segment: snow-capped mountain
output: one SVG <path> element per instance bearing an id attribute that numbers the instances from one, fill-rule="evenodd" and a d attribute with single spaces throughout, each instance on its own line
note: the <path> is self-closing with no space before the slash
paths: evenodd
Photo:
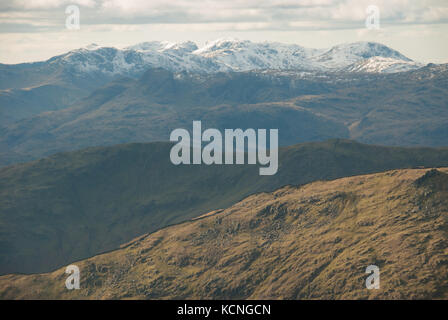
<path id="1" fill-rule="evenodd" d="M 375 56 L 367 59 L 356 62 L 343 69 L 344 71 L 351 72 L 356 72 L 379 73 L 393 73 L 402 72 L 419 69 L 424 65 L 417 62 L 412 61 L 408 61 L 392 58 L 388 58 L 379 56 Z"/>
<path id="2" fill-rule="evenodd" d="M 220 39 L 207 44 L 203 47 L 193 52 L 193 54 L 209 59 L 218 64 L 223 70 L 242 71 L 246 71 L 260 69 L 276 69 L 280 70 L 297 69 L 303 69 L 307 70 L 320 69 L 319 65 L 311 61 L 312 57 L 319 53 L 319 50 L 305 48 L 298 45 L 267 42 L 263 43 L 254 43 L 250 41 L 241 41 L 229 39 Z"/>
<path id="3" fill-rule="evenodd" d="M 339 45 L 326 49 L 315 49 L 307 48 L 294 44 L 285 44 L 273 42 L 257 43 L 232 39 L 218 39 L 199 48 L 195 43 L 190 41 L 177 43 L 162 41 L 146 42 L 123 48 L 103 47 L 93 44 L 50 59 L 49 63 L 56 63 L 71 67 L 74 71 L 83 72 L 94 72 L 129 75 L 140 73 L 151 67 L 159 67 L 178 72 L 183 71 L 207 73 L 235 71 L 266 70 L 266 69 L 285 70 L 319 71 L 380 72 L 399 72 L 414 69 L 422 66 L 398 52 L 382 44 L 369 42 L 359 42 Z"/>
<path id="4" fill-rule="evenodd" d="M 353 43 L 337 45 L 323 52 L 320 52 L 312 57 L 311 60 L 328 69 L 335 69 L 347 67 L 349 65 L 374 57 L 389 58 L 407 62 L 412 61 L 400 53 L 382 44 L 370 42 L 357 42 Z"/>

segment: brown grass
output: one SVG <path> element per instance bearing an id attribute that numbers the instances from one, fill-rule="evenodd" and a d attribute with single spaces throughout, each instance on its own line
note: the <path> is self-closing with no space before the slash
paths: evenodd
<path id="1" fill-rule="evenodd" d="M 448 168 L 443 168 L 436 171 L 425 169 L 395 170 L 382 173 L 344 178 L 332 181 L 312 183 L 301 187 L 288 186 L 271 193 L 262 193 L 251 196 L 220 212 L 214 212 L 199 219 L 163 229 L 135 240 L 120 249 L 75 263 L 81 269 L 81 289 L 69 291 L 65 287 L 65 267 L 50 273 L 35 275 L 8 275 L 0 277 L 0 297 L 4 299 L 174 299 L 178 298 L 195 299 L 448 299 Z M 365 269 L 370 263 L 380 267 L 381 281 L 379 290 L 367 290 L 365 286 Z"/>

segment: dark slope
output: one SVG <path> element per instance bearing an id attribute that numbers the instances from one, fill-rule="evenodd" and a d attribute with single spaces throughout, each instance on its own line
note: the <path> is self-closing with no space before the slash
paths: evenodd
<path id="1" fill-rule="evenodd" d="M 49 158 L 0 169 L 0 272 L 44 272 L 78 259 L 85 258 L 113 248 L 141 234 L 200 215 L 214 209 L 224 208 L 254 192 L 272 190 L 286 184 L 301 184 L 321 179 L 329 179 L 396 168 L 448 166 L 448 149 L 382 147 L 365 145 L 345 140 L 334 140 L 322 143 L 305 143 L 281 149 L 279 156 L 279 172 L 273 176 L 258 176 L 258 165 L 210 166 L 175 166 L 170 163 L 169 157 L 170 143 L 131 144 L 92 148 L 74 152 L 57 154 Z"/>

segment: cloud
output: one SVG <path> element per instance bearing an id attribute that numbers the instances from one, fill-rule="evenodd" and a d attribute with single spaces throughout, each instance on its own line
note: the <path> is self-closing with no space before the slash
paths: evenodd
<path id="1" fill-rule="evenodd" d="M 6 4 L 0 4 L 0 12 L 7 12 L 10 16 L 0 15 L 0 32 L 14 32 L 14 26 L 18 26 L 18 33 L 28 29 L 31 33 L 37 28 L 43 28 L 42 23 L 37 25 L 36 21 L 43 21 L 48 30 L 61 28 L 65 19 L 64 8 L 71 3 L 80 6 L 81 20 L 84 26 L 94 25 L 173 24 L 190 24 L 207 29 L 207 24 L 217 24 L 228 25 L 230 30 L 246 25 L 249 29 L 252 24 L 255 30 L 259 30 L 261 25 L 268 25 L 274 29 L 309 30 L 339 28 L 356 29 L 362 27 L 366 18 L 366 8 L 370 5 L 375 5 L 379 7 L 382 22 L 389 25 L 448 23 L 448 2 L 443 0 L 308 0 L 187 0 L 78 0 L 14 0 Z"/>
<path id="2" fill-rule="evenodd" d="M 86 45 L 92 42 L 114 46 L 127 45 L 150 40 L 163 40 L 178 41 L 193 40 L 203 42 L 221 37 L 230 36 L 258 41 L 264 40 L 296 43 L 311 47 L 326 47 L 343 42 L 360 41 L 378 41 L 396 48 L 412 58 L 428 61 L 447 61 L 448 47 L 446 39 L 448 32 L 448 1 L 443 0 L 174 0 L 12 0 L 0 2 L 0 62 L 12 63 L 45 59 L 57 54 Z M 75 31 L 66 29 L 66 6 L 79 5 L 81 28 Z M 380 11 L 380 30 L 367 30 L 364 23 L 367 17 L 366 8 L 370 5 L 376 5 Z"/>
<path id="3" fill-rule="evenodd" d="M 93 7 L 97 3 L 93 0 L 13 0 L 11 6 L 12 7 L 18 9 L 32 10 L 35 9 L 48 9 L 57 8 L 71 4 L 83 6 L 88 7 Z"/>

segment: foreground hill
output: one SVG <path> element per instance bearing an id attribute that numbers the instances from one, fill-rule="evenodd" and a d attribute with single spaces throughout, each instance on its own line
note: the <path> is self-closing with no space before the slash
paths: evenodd
<path id="1" fill-rule="evenodd" d="M 448 148 L 397 148 L 365 145 L 345 140 L 332 140 L 321 143 L 306 143 L 280 149 L 278 174 L 271 176 L 259 176 L 258 165 L 213 166 L 189 165 L 174 166 L 169 159 L 170 143 L 129 144 L 110 147 L 92 148 L 74 152 L 57 154 L 49 158 L 0 169 L 0 274 L 22 272 L 26 273 L 47 272 L 75 260 L 83 259 L 117 247 L 121 244 L 147 232 L 152 232 L 167 225 L 187 220 L 212 210 L 224 208 L 255 192 L 271 191 L 288 184 L 298 185 L 318 180 L 334 179 L 346 176 L 378 172 L 398 168 L 448 166 Z"/>
<path id="2" fill-rule="evenodd" d="M 169 227 L 139 238 L 114 251 L 75 263 L 81 270 L 81 289 L 69 291 L 65 287 L 65 267 L 51 273 L 36 275 L 8 275 L 0 277 L 0 297 L 4 299 L 77 299 L 81 298 L 102 299 L 143 298 L 156 299 L 360 299 L 376 298 L 383 299 L 448 299 L 448 237 L 448 168 L 438 170 L 420 169 L 396 170 L 383 173 L 351 177 L 326 182 L 320 181 L 298 187 L 288 186 L 271 193 L 260 193 L 251 196 L 225 210 L 216 212 L 196 220 Z M 380 268 L 380 289 L 368 291 L 365 286 L 365 268 L 372 263 Z"/>

